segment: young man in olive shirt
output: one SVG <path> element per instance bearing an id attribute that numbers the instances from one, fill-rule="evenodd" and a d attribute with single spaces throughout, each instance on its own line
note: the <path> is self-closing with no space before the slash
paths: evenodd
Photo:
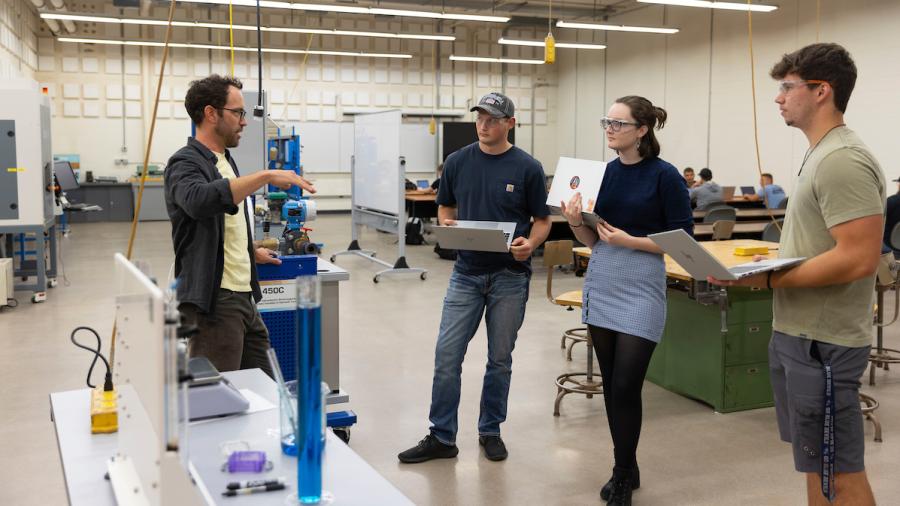
<path id="1" fill-rule="evenodd" d="M 787 125 L 801 129 L 810 143 L 787 211 L 778 254 L 783 257 L 804 257 L 808 260 L 793 269 L 758 275 L 735 282 L 712 281 L 719 284 L 774 288 L 774 334 L 769 346 L 769 366 L 781 439 L 792 444 L 796 470 L 807 474 L 808 504 L 824 505 L 834 498 L 839 504 L 870 505 L 876 504 L 865 473 L 863 420 L 858 397 L 861 376 L 867 366 L 870 346 L 875 275 L 881 251 L 886 182 L 877 161 L 857 135 L 845 125 L 843 116 L 856 80 L 856 66 L 846 50 L 837 44 L 813 44 L 783 57 L 770 73 L 780 86 L 776 101 Z"/>

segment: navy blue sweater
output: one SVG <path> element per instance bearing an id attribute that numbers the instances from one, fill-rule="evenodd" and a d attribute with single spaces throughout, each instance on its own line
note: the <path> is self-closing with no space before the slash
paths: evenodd
<path id="1" fill-rule="evenodd" d="M 645 237 L 650 234 L 681 228 L 693 236 L 694 221 L 688 192 L 682 177 L 674 166 L 658 158 L 649 158 L 632 165 L 625 165 L 618 158 L 608 163 L 594 211 L 613 226 L 622 230 L 635 237 Z"/>

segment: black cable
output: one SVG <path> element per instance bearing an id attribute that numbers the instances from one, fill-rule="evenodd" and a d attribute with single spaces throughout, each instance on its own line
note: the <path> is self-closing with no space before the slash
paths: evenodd
<path id="1" fill-rule="evenodd" d="M 73 344 L 78 347 L 91 352 L 94 354 L 94 358 L 88 371 L 86 381 L 88 387 L 92 389 L 96 387 L 90 381 L 91 375 L 98 358 L 102 359 L 106 367 L 106 371 L 104 383 L 104 391 L 113 391 L 112 380 L 109 363 L 105 357 L 100 353 L 101 345 L 101 339 L 98 333 L 92 328 L 83 326 L 79 326 L 74 329 L 70 335 L 70 339 Z M 76 333 L 81 330 L 85 330 L 91 332 L 96 337 L 97 343 L 97 348 L 93 349 L 79 343 L 75 339 Z"/>

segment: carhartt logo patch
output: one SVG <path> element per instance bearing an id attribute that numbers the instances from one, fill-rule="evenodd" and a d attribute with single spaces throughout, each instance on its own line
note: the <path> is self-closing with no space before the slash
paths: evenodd
<path id="1" fill-rule="evenodd" d="M 515 188 L 515 186 L 511 184 L 507 184 L 506 187 L 506 191 L 509 192 L 514 192 Z"/>

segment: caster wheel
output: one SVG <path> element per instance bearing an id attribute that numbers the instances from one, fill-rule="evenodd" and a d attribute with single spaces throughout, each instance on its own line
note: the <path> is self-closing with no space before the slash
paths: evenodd
<path id="1" fill-rule="evenodd" d="M 57 279 L 53 278 L 55 279 L 50 279 L 48 282 L 48 287 L 51 288 L 55 288 L 58 286 L 58 282 Z"/>
<path id="2" fill-rule="evenodd" d="M 378 283 L 379 282 L 379 278 L 380 277 L 376 276 L 372 278 L 374 283 Z"/>
<path id="3" fill-rule="evenodd" d="M 371 255 L 372 258 L 375 258 L 376 256 L 376 252 L 372 252 Z"/>
<path id="4" fill-rule="evenodd" d="M 330 258 L 330 262 L 335 262 L 335 258 L 336 258 L 333 254 Z"/>
<path id="5" fill-rule="evenodd" d="M 350 427 L 344 428 L 334 428 L 333 431 L 336 436 L 342 440 L 345 444 L 349 444 L 350 436 Z"/>
<path id="6" fill-rule="evenodd" d="M 420 275 L 420 279 L 424 281 L 425 279 L 426 281 L 426 273 L 421 273 Z"/>

